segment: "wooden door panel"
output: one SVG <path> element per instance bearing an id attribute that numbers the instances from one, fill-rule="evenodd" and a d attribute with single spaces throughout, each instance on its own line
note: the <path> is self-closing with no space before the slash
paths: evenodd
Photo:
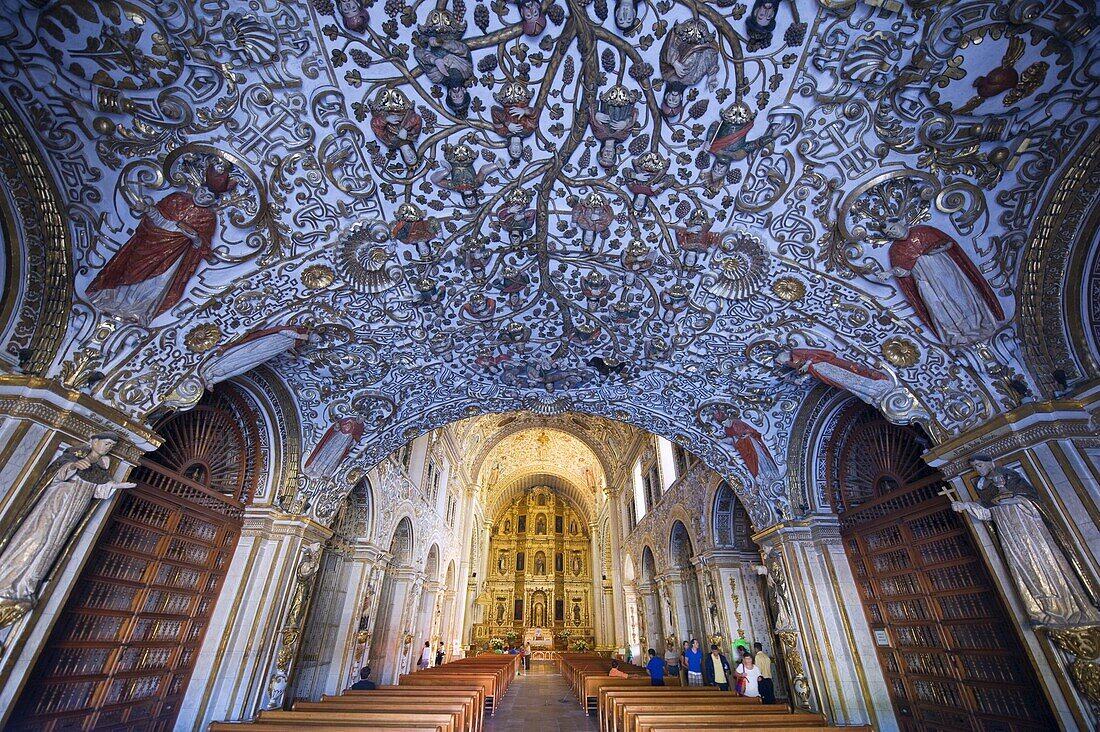
<path id="1" fill-rule="evenodd" d="M 920 456 L 904 438 L 882 438 L 883 431 L 908 433 L 910 444 L 918 437 L 912 431 L 870 418 L 847 434 L 848 445 L 839 451 L 838 474 L 854 483 L 850 494 L 840 487 L 842 537 L 865 612 L 879 643 L 876 647 L 902 728 L 907 731 L 1026 732 L 1051 729 L 1053 722 L 1030 665 L 1008 615 L 965 525 L 941 492 L 946 486 L 937 475 L 904 463 Z M 894 450 L 893 454 L 866 455 L 869 449 Z M 858 452 L 854 465 L 844 461 Z"/>

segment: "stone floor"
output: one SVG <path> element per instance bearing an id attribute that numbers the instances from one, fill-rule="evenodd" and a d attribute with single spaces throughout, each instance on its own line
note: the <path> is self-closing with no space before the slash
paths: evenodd
<path id="1" fill-rule="evenodd" d="M 575 695 L 571 694 L 564 680 L 556 671 L 551 662 L 532 662 L 531 674 L 517 677 L 502 700 L 495 716 L 485 718 L 485 732 L 575 732 L 598 729 L 595 717 L 586 717 Z"/>

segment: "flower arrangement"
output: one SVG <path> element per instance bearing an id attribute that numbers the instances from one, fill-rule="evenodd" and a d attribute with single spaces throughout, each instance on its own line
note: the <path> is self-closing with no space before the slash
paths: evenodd
<path id="1" fill-rule="evenodd" d="M 572 636 L 571 632 L 567 630 L 563 630 L 557 634 L 557 638 L 562 641 L 566 641 Z"/>
<path id="2" fill-rule="evenodd" d="M 502 651 L 505 646 L 505 643 L 503 639 L 496 637 L 492 637 L 489 642 L 489 647 L 498 653 Z"/>
<path id="3" fill-rule="evenodd" d="M 578 639 L 573 645 L 573 650 L 579 652 L 585 652 L 590 649 L 590 645 L 586 640 L 582 639 Z"/>
<path id="4" fill-rule="evenodd" d="M 513 642 L 518 638 L 518 634 L 514 631 L 510 630 L 511 631 L 506 632 L 504 636 L 505 640 L 509 642 L 509 643 Z"/>

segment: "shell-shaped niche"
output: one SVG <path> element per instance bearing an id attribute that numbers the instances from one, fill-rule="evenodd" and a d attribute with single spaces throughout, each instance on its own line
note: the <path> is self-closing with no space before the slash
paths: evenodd
<path id="1" fill-rule="evenodd" d="M 373 294 L 384 292 L 398 285 L 402 280 L 404 275 L 396 260 L 394 247 L 385 223 L 378 221 L 356 223 L 344 231 L 338 242 L 338 255 L 348 282 L 355 289 L 361 292 Z"/>
<path id="2" fill-rule="evenodd" d="M 712 270 L 704 275 L 703 286 L 710 294 L 723 299 L 736 301 L 746 299 L 760 290 L 769 278 L 771 263 L 770 255 L 764 243 L 757 237 L 746 232 L 730 231 L 723 235 L 719 245 L 720 252 L 712 259 Z"/>

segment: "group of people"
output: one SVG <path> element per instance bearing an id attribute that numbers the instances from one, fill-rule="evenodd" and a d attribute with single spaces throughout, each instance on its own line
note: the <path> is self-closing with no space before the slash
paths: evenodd
<path id="1" fill-rule="evenodd" d="M 515 644 L 508 646 L 506 653 L 513 655 L 521 655 L 521 673 L 529 673 L 532 652 L 531 643 L 523 645 Z"/>
<path id="2" fill-rule="evenodd" d="M 419 670 L 424 670 L 433 666 L 433 653 L 429 641 L 425 641 L 417 666 Z M 443 664 L 445 657 L 445 647 L 443 642 L 440 642 L 434 654 L 434 666 L 439 666 Z"/>
<path id="3" fill-rule="evenodd" d="M 733 691 L 741 696 L 761 698 L 762 703 L 772 704 L 775 700 L 771 658 L 764 652 L 761 642 L 754 643 L 754 651 L 740 644 L 734 646 L 734 664 L 713 643 L 710 647 L 710 654 L 705 654 L 698 639 L 683 642 L 679 654 L 671 645 L 662 660 L 653 648 L 649 649 L 647 666 L 653 686 L 664 686 L 666 676 L 679 676 L 682 685 L 687 686 L 715 685 L 722 691 Z"/>

